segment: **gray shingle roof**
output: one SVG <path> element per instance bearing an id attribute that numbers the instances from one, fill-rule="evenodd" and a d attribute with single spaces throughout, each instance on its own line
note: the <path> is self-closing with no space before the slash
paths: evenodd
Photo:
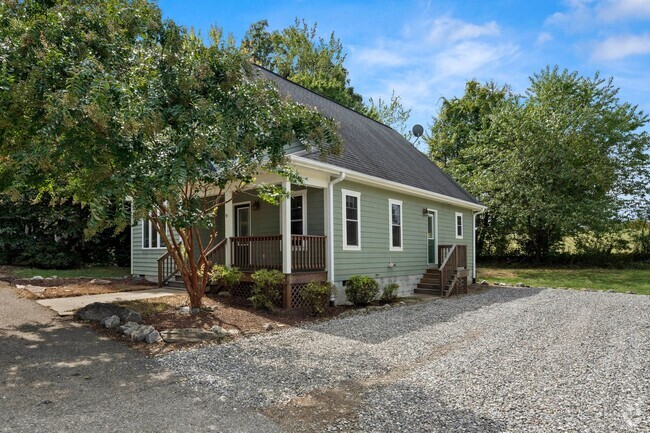
<path id="1" fill-rule="evenodd" d="M 347 169 L 474 203 L 480 203 L 432 162 L 399 133 L 391 128 L 288 80 L 261 67 L 256 66 L 257 70 L 266 78 L 274 82 L 281 93 L 289 96 L 293 101 L 310 107 L 314 107 L 322 114 L 337 121 L 340 126 L 339 132 L 343 143 L 343 151 L 339 156 L 327 156 L 324 162 Z M 317 151 L 303 151 L 297 155 L 316 160 L 323 160 Z"/>

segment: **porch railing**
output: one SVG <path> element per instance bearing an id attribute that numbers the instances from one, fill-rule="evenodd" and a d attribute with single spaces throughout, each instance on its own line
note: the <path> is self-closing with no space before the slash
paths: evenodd
<path id="1" fill-rule="evenodd" d="M 326 267 L 326 236 L 300 235 L 292 235 L 291 245 L 292 247 L 292 271 L 324 270 Z"/>
<path id="2" fill-rule="evenodd" d="M 282 235 L 273 235 L 271 236 L 259 236 L 237 237 L 231 238 L 231 254 L 232 266 L 245 270 L 270 269 L 282 270 Z M 290 244 L 291 248 L 292 271 L 324 270 L 326 266 L 326 236 L 292 235 Z"/>
<path id="3" fill-rule="evenodd" d="M 232 266 L 245 270 L 270 269 L 282 269 L 282 255 L 281 251 L 282 235 L 273 235 L 271 236 L 258 236 L 236 237 L 231 237 L 231 256 Z"/>

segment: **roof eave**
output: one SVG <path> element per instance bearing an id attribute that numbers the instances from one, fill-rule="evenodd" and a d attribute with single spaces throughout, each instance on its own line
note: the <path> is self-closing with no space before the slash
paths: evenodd
<path id="1" fill-rule="evenodd" d="M 428 199 L 470 209 L 474 211 L 483 211 L 487 209 L 486 206 L 468 201 L 459 199 L 442 194 L 411 186 L 340 167 L 335 165 L 291 154 L 287 155 L 291 163 L 299 167 L 309 168 L 336 175 L 342 173 L 346 173 L 346 180 L 354 180 L 382 188 L 406 193 L 410 195 Z"/>

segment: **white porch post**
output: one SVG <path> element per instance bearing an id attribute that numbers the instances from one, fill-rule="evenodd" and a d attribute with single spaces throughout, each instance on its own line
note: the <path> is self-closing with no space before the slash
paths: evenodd
<path id="1" fill-rule="evenodd" d="M 292 266 L 291 259 L 291 200 L 290 197 L 283 200 L 280 207 L 282 243 L 282 272 L 290 275 Z M 282 186 L 289 195 L 291 191 L 291 183 L 285 179 Z"/>
<path id="2" fill-rule="evenodd" d="M 224 208 L 225 214 L 224 222 L 225 220 L 224 235 L 226 240 L 225 259 L 225 266 L 232 266 L 231 247 L 231 242 L 230 238 L 233 236 L 234 224 L 234 210 L 232 198 L 232 192 L 228 191 L 224 194 L 225 202 Z"/>

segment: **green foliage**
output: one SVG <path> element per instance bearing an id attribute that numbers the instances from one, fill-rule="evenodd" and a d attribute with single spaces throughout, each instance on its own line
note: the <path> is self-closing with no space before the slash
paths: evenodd
<path id="1" fill-rule="evenodd" d="M 648 203 L 648 164 L 650 140 L 647 132 L 640 130 L 650 119 L 636 107 L 618 100 L 618 89 L 597 74 L 592 78 L 581 77 L 575 72 L 561 71 L 557 68 L 548 68 L 533 76 L 525 96 L 512 95 L 508 88 L 469 82 L 464 97 L 445 101 L 431 132 L 429 140 L 432 158 L 488 207 L 489 211 L 478 218 L 477 246 L 482 255 L 522 253 L 539 261 L 557 249 L 565 237 L 588 233 L 607 233 L 618 223 L 621 215 L 628 209 L 632 212 L 639 211 L 638 203 Z"/>
<path id="2" fill-rule="evenodd" d="M 210 276 L 210 281 L 213 283 L 219 283 L 223 285 L 227 290 L 230 290 L 238 284 L 241 280 L 243 273 L 236 267 L 230 267 L 222 265 L 215 265 L 212 269 Z"/>
<path id="3" fill-rule="evenodd" d="M 387 285 L 382 289 L 381 301 L 386 303 L 390 303 L 395 302 L 399 288 L 399 285 L 396 283 L 391 283 Z"/>
<path id="4" fill-rule="evenodd" d="M 326 154 L 340 151 L 340 140 L 335 123 L 311 109 L 286 100 L 272 84 L 255 75 L 247 60 L 232 43 L 221 41 L 218 31 L 212 32 L 213 42 L 208 46 L 200 36 L 161 17 L 159 7 L 145 0 L 98 0 L 90 7 L 82 2 L 47 2 L 29 0 L 0 2 L 0 60 L 0 192 L 20 193 L 29 187 L 87 205 L 91 213 L 90 228 L 99 232 L 113 225 L 120 228 L 130 225 L 130 210 L 117 205 L 131 198 L 135 219 L 148 218 L 163 239 L 185 281 L 192 306 L 199 307 L 208 279 L 206 251 L 216 244 L 216 214 L 223 201 L 204 201 L 206 194 L 219 196 L 228 186 L 232 192 L 252 182 L 259 173 L 276 173 L 293 180 L 297 177 L 284 157 L 284 145 L 293 141 Z M 265 199 L 282 196 L 277 187 L 269 186 Z M 206 230 L 212 232 L 209 243 L 200 238 Z M 175 232 L 179 240 L 166 235 Z"/>
<path id="5" fill-rule="evenodd" d="M 116 234 L 113 230 L 108 229 L 95 234 L 89 238 L 83 235 L 90 216 L 88 209 L 68 201 L 54 201 L 45 193 L 39 201 L 32 201 L 22 196 L 13 199 L 5 195 L 0 195 L 0 206 L 3 210 L 0 214 L 0 264 L 24 266 L 31 266 L 48 269 L 56 268 L 61 269 L 78 267 L 91 264 L 130 266 L 130 230 L 126 229 Z"/>
<path id="6" fill-rule="evenodd" d="M 324 313 L 329 301 L 330 297 L 333 292 L 334 288 L 330 282 L 310 281 L 301 292 L 300 296 L 306 301 L 313 315 L 321 316 Z"/>
<path id="7" fill-rule="evenodd" d="M 368 276 L 362 276 L 356 275 L 351 277 L 347 280 L 345 292 L 349 301 L 356 306 L 365 306 L 374 301 L 379 293 L 379 285 L 376 280 Z"/>
<path id="8" fill-rule="evenodd" d="M 285 276 L 282 272 L 275 270 L 271 270 L 261 269 L 252 274 L 252 278 L 254 282 L 253 289 L 253 295 L 248 298 L 256 309 L 271 311 L 273 312 L 281 298 L 281 291 L 285 281 Z"/>
<path id="9" fill-rule="evenodd" d="M 310 26 L 303 20 L 296 19 L 294 24 L 282 30 L 268 31 L 268 21 L 261 20 L 251 25 L 241 43 L 240 49 L 251 61 L 307 88 L 331 99 L 345 106 L 392 127 L 408 137 L 407 123 L 411 110 L 403 108 L 400 97 L 393 92 L 389 101 L 385 101 L 380 98 L 375 102 L 371 97 L 365 104 L 361 95 L 355 92 L 351 85 L 348 72 L 344 65 L 346 57 L 341 41 L 332 33 L 328 39 L 317 37 L 317 25 Z"/>

